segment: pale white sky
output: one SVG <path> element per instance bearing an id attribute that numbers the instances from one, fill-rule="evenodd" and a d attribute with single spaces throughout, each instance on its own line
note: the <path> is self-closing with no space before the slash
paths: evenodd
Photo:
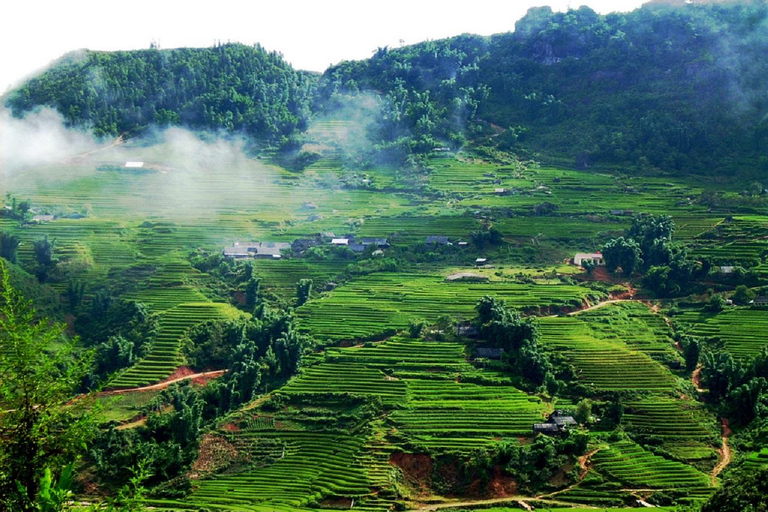
<path id="1" fill-rule="evenodd" d="M 158 41 L 162 48 L 211 46 L 216 40 L 260 44 L 269 50 L 279 51 L 295 68 L 320 71 L 340 61 L 367 58 L 379 46 L 397 47 L 402 39 L 408 44 L 467 33 L 486 35 L 514 30 L 514 24 L 531 6 L 550 5 L 556 11 L 585 4 L 602 13 L 633 10 L 642 4 L 643 0 L 484 0 L 387 0 L 374 2 L 363 0 L 226 0 L 203 1 L 185 0 L 11 0 L 3 2 L 0 10 L 0 93 L 69 51 L 82 48 L 97 50 L 123 50 L 148 48 L 151 41 Z"/>

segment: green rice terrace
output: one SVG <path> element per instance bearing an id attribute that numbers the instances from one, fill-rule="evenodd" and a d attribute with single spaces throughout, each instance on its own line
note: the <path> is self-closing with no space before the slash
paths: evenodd
<path id="1" fill-rule="evenodd" d="M 754 304 L 765 293 L 768 211 L 735 212 L 696 201 L 703 191 L 700 180 L 668 176 L 642 177 L 609 170 L 589 172 L 521 162 L 501 162 L 469 152 L 433 154 L 417 179 L 387 164 L 355 171 L 330 139 L 347 121 L 324 119 L 308 132 L 326 145 L 323 155 L 302 170 L 288 169 L 268 151 L 256 159 L 227 142 L 213 143 L 182 134 L 151 145 L 130 140 L 68 161 L 27 169 L 0 183 L 11 213 L 23 199 L 34 209 L 20 219 L 0 215 L 0 231 L 18 239 L 15 262 L 28 272 L 23 289 L 60 298 L 52 308 L 99 358 L 100 418 L 120 440 L 105 445 L 131 447 L 153 442 L 165 416 L 198 417 L 195 441 L 178 450 L 173 483 L 156 486 L 143 500 L 157 510 L 285 511 L 351 508 L 375 512 L 455 503 L 457 509 L 525 502 L 544 510 L 612 510 L 647 500 L 657 505 L 700 504 L 710 496 L 730 460 L 723 455 L 722 411 L 709 401 L 705 383 L 694 380 L 690 336 L 702 353 L 722 349 L 746 365 L 768 345 L 768 310 Z M 577 252 L 595 253 L 633 228 L 639 214 L 670 215 L 675 225 L 674 239 L 705 271 L 681 303 L 646 284 L 639 270 L 632 275 L 572 264 Z M 509 339 L 478 322 L 478 303 L 490 296 L 517 314 L 501 322 L 535 322 L 534 340 Z M 763 467 L 766 449 L 756 444 L 733 455 L 746 467 Z M 743 282 L 752 304 L 710 307 L 713 296 L 729 299 Z M 280 242 L 281 251 L 261 255 L 254 242 Z M 151 172 L 123 172 L 125 161 L 144 161 Z M 206 404 L 185 409 L 190 392 Z M 104 465 L 128 465 L 132 455 L 117 462 L 104 455 Z M 226 258 L 224 248 L 239 248 L 241 253 Z M 739 197 L 735 184 L 724 197 Z"/>

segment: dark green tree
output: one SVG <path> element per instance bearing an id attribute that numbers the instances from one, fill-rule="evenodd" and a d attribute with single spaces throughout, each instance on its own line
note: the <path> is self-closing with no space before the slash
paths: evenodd
<path id="1" fill-rule="evenodd" d="M 245 294 L 245 306 L 250 312 L 256 304 L 258 297 L 260 286 L 260 279 L 252 277 L 249 277 L 246 285 Z M 245 269 L 253 269 L 249 264 Z"/>
<path id="2" fill-rule="evenodd" d="M 81 455 L 85 444 L 94 434 L 93 418 L 83 410 L 82 401 L 73 406 L 63 407 L 74 395 L 86 374 L 89 361 L 75 357 L 74 343 L 65 339 L 63 325 L 53 324 L 37 317 L 33 306 L 11 287 L 5 265 L 0 261 L 0 373 L 0 402 L 4 411 L 0 416 L 0 509 L 24 512 L 39 511 L 38 497 L 47 471 L 56 479 L 68 465 Z"/>
<path id="3" fill-rule="evenodd" d="M 759 512 L 768 510 L 768 467 L 764 466 L 753 469 L 739 471 L 733 476 L 725 480 L 722 485 L 702 506 L 701 512 Z"/>
<path id="4" fill-rule="evenodd" d="M 16 236 L 12 234 L 4 232 L 0 232 L 0 257 L 4 258 L 11 263 L 16 263 L 17 257 L 17 250 L 20 244 L 20 239 Z"/>
<path id="5" fill-rule="evenodd" d="M 620 267 L 624 275 L 629 276 L 641 267 L 642 263 L 642 252 L 640 246 L 637 242 L 630 238 L 619 237 L 610 241 L 603 247 L 602 252 L 608 270 L 614 272 Z"/>
<path id="6" fill-rule="evenodd" d="M 313 283 L 312 279 L 301 279 L 297 284 L 297 306 L 300 306 L 304 304 L 309 300 L 311 293 Z"/>

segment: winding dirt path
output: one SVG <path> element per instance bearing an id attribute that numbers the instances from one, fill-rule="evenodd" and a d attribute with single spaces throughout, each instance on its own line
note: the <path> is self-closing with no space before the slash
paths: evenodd
<path id="1" fill-rule="evenodd" d="M 576 315 L 596 309 L 603 307 L 610 304 L 625 302 L 638 302 L 638 300 L 630 299 L 608 299 L 610 300 L 603 301 L 589 307 L 568 313 L 569 316 Z"/>
<path id="2" fill-rule="evenodd" d="M 728 439 L 731 434 L 731 431 L 729 427 L 729 423 L 727 418 L 721 418 L 722 434 L 722 449 L 720 451 L 721 458 L 717 465 L 713 469 L 711 473 L 712 486 L 717 486 L 717 477 L 728 465 L 731 461 L 732 457 Z"/>
<path id="3" fill-rule="evenodd" d="M 698 393 L 704 393 L 708 390 L 701 388 L 701 377 L 702 365 L 699 363 L 692 373 L 691 378 L 693 384 L 695 388 Z"/>
<path id="4" fill-rule="evenodd" d="M 220 377 L 228 370 L 217 370 L 215 371 L 203 372 L 183 376 L 167 380 L 151 385 L 143 387 L 122 389 L 118 389 L 100 392 L 97 396 L 105 396 L 123 394 L 127 393 L 140 392 L 165 389 L 169 387 L 173 384 L 186 380 L 193 379 L 200 379 L 209 380 Z"/>
<path id="5" fill-rule="evenodd" d="M 448 502 L 433 504 L 419 504 L 414 507 L 414 510 L 418 510 L 424 512 L 434 511 L 442 509 L 448 509 L 489 505 L 508 503 L 509 504 L 516 504 L 526 510 L 533 510 L 533 507 L 527 502 L 532 501 L 554 505 L 558 505 L 571 508 L 573 503 L 532 496 L 513 496 L 511 497 L 497 498 L 473 500 Z M 599 507 L 591 507 L 580 505 L 581 508 L 587 508 L 599 510 Z"/>

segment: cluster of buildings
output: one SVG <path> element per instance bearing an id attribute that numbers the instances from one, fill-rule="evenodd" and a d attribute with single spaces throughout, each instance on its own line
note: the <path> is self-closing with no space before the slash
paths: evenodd
<path id="1" fill-rule="evenodd" d="M 569 428 L 578 425 L 577 421 L 565 411 L 561 410 L 557 410 L 549 416 L 547 423 L 538 423 L 534 424 L 532 429 L 534 433 L 557 434 L 564 432 Z"/>
<path id="2" fill-rule="evenodd" d="M 318 235 L 312 238 L 297 239 L 290 243 L 286 242 L 235 242 L 232 246 L 224 247 L 223 256 L 237 259 L 252 258 L 261 258 L 280 259 L 283 252 L 289 250 L 294 254 L 300 254 L 312 247 L 325 245 L 345 247 L 354 253 L 361 253 L 370 247 L 375 247 L 374 253 L 391 247 L 387 238 L 373 237 L 362 237 L 358 238 L 354 235 L 337 236 L 330 234 Z M 439 246 L 449 246 L 453 245 L 448 236 L 432 235 L 425 238 L 425 244 Z M 488 261 L 484 258 L 477 258 L 476 265 L 483 265 Z M 455 244 L 460 247 L 465 247 L 470 244 L 465 241 L 459 241 Z"/>
<path id="3" fill-rule="evenodd" d="M 292 242 L 236 242 L 232 245 L 224 248 L 222 254 L 226 257 L 237 259 L 255 258 L 260 259 L 281 259 L 284 252 L 290 251 L 294 254 L 300 254 L 312 247 L 321 245 L 342 246 L 346 247 L 352 251 L 358 253 L 365 251 L 368 247 L 373 246 L 379 251 L 390 246 L 386 238 L 362 238 L 356 239 L 352 234 L 337 238 L 318 235 L 317 237 L 304 239 L 297 239 Z"/>
<path id="4" fill-rule="evenodd" d="M 266 259 L 282 259 L 282 252 L 291 248 L 291 244 L 286 242 L 236 242 L 231 246 L 223 248 L 223 256 L 236 259 L 257 258 Z"/>

